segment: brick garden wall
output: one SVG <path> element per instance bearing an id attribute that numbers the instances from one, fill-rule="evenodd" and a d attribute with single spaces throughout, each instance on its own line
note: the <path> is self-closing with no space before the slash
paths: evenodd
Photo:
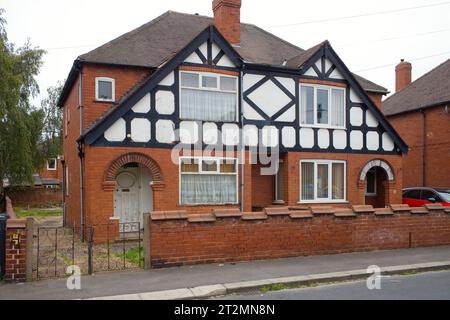
<path id="1" fill-rule="evenodd" d="M 153 212 L 151 226 L 151 262 L 153 267 L 161 267 L 188 264 L 260 259 L 269 259 L 285 257 L 389 249 L 450 244 L 450 209 L 444 210 L 441 206 L 430 205 L 426 208 L 410 208 L 401 204 L 387 209 L 374 209 L 370 206 L 355 206 L 351 209 L 334 209 L 330 207 L 323 207 L 310 210 L 295 211 L 277 208 L 268 209 L 260 213 L 243 213 L 224 210 L 210 214 L 188 215 L 182 212 Z"/>
<path id="2" fill-rule="evenodd" d="M 15 190 L 7 190 L 7 195 L 9 196 L 16 207 L 29 207 L 27 206 L 36 207 L 41 207 L 53 205 L 61 205 L 62 199 L 62 193 L 61 189 L 56 188 L 52 189 L 40 188 L 34 188 L 30 187 L 25 189 Z"/>

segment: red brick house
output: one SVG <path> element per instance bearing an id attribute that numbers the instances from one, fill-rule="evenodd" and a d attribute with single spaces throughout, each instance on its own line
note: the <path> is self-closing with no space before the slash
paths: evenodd
<path id="1" fill-rule="evenodd" d="M 402 60 L 396 67 L 396 93 L 383 102 L 383 111 L 393 126 L 409 146 L 409 151 L 403 160 L 404 172 L 403 183 L 404 187 L 416 187 L 420 186 L 450 188 L 450 59 L 449 59 L 413 82 L 411 82 L 411 74 L 412 68 L 411 64 Z"/>
<path id="2" fill-rule="evenodd" d="M 184 210 L 189 214 L 209 212 L 216 208 L 237 208 L 244 212 L 257 211 L 272 205 L 299 207 L 326 205 L 339 207 L 368 203 L 381 208 L 390 203 L 401 203 L 402 175 L 402 155 L 408 150 L 406 145 L 380 111 L 381 97 L 387 93 L 386 89 L 350 72 L 327 40 L 305 51 L 253 25 L 240 22 L 240 0 L 214 0 L 213 4 L 214 18 L 169 11 L 150 22 L 75 59 L 58 104 L 64 109 L 64 139 L 65 215 L 69 224 L 86 225 L 105 222 L 113 216 L 125 221 L 142 221 L 143 212 Z M 178 154 L 173 153 L 176 148 L 183 148 Z"/>

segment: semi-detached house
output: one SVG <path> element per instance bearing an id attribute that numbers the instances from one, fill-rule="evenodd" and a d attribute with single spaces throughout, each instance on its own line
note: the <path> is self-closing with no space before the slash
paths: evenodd
<path id="1" fill-rule="evenodd" d="M 402 155 L 408 148 L 379 110 L 386 89 L 350 72 L 327 40 L 306 51 L 253 25 L 240 22 L 241 0 L 214 0 L 213 4 L 214 18 L 169 11 L 148 23 L 76 58 L 58 103 L 64 111 L 64 196 L 66 222 L 70 225 L 87 225 L 106 222 L 112 217 L 120 218 L 122 222 L 141 221 L 144 212 L 184 210 L 188 215 L 209 212 L 218 208 L 235 208 L 245 212 L 258 211 L 266 207 L 280 205 L 292 207 L 328 206 L 345 207 L 362 203 L 382 207 L 390 203 L 401 203 L 402 175 Z"/>

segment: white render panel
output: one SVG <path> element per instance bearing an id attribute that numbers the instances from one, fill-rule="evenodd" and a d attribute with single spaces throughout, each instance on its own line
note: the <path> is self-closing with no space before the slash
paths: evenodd
<path id="1" fill-rule="evenodd" d="M 278 129 L 274 126 L 264 126 L 262 129 L 262 145 L 266 147 L 274 147 L 278 145 L 279 141 L 279 134 Z"/>
<path id="2" fill-rule="evenodd" d="M 366 135 L 366 143 L 367 149 L 373 151 L 378 150 L 379 146 L 379 136 L 377 132 L 375 131 L 368 131 Z"/>
<path id="3" fill-rule="evenodd" d="M 124 119 L 120 118 L 105 131 L 104 136 L 106 140 L 113 142 L 118 142 L 123 141 L 126 137 L 126 123 Z"/>
<path id="4" fill-rule="evenodd" d="M 220 51 L 221 50 L 219 46 L 214 42 L 212 44 L 212 49 L 211 51 L 212 55 L 212 59 L 214 59 Z M 207 57 L 207 55 L 204 56 Z"/>
<path id="5" fill-rule="evenodd" d="M 163 114 L 168 115 L 173 114 L 175 110 L 175 98 L 172 92 L 168 91 L 158 90 L 155 96 L 155 106 L 156 110 L 159 114 Z"/>
<path id="6" fill-rule="evenodd" d="M 357 150 L 361 150 L 363 147 L 363 134 L 362 132 L 357 130 L 353 130 L 350 134 L 350 145 L 352 149 Z"/>
<path id="7" fill-rule="evenodd" d="M 328 148 L 330 143 L 329 138 L 329 131 L 326 129 L 319 129 L 318 132 L 318 146 L 323 149 Z"/>
<path id="8" fill-rule="evenodd" d="M 219 61 L 218 60 L 217 66 L 230 67 L 235 67 L 234 63 L 227 57 L 229 56 L 223 55 Z"/>
<path id="9" fill-rule="evenodd" d="M 279 77 L 275 77 L 275 79 L 281 83 L 291 94 L 295 96 L 295 81 L 291 78 Z"/>
<path id="10" fill-rule="evenodd" d="M 156 140 L 161 143 L 171 143 L 175 141 L 175 127 L 174 123 L 170 120 L 166 120 L 162 119 L 156 122 Z"/>
<path id="11" fill-rule="evenodd" d="M 205 42 L 198 48 L 205 58 L 206 57 L 208 56 L 208 50 L 207 52 L 208 44 L 209 43 Z"/>
<path id="12" fill-rule="evenodd" d="M 206 144 L 216 144 L 218 141 L 218 133 L 217 126 L 215 123 L 209 122 L 207 122 L 203 124 L 203 142 Z"/>
<path id="13" fill-rule="evenodd" d="M 131 139 L 135 142 L 148 142 L 151 138 L 151 124 L 148 119 L 136 118 L 131 120 Z"/>
<path id="14" fill-rule="evenodd" d="M 322 60 L 320 59 L 318 59 L 315 64 L 315 66 L 319 69 L 317 70 L 322 71 Z"/>
<path id="15" fill-rule="evenodd" d="M 181 143 L 186 144 L 192 144 L 197 143 L 198 139 L 198 126 L 196 122 L 192 121 L 183 121 L 181 122 L 180 123 L 180 127 L 179 131 L 180 139 Z"/>
<path id="16" fill-rule="evenodd" d="M 350 121 L 351 125 L 356 126 L 361 126 L 363 122 L 363 110 L 359 107 L 351 107 L 350 112 Z"/>
<path id="17" fill-rule="evenodd" d="M 377 119 L 375 118 L 373 114 L 370 110 L 366 110 L 366 123 L 368 127 L 377 127 L 379 123 Z"/>
<path id="18" fill-rule="evenodd" d="M 272 116 L 282 108 L 288 104 L 291 100 L 286 94 L 271 81 L 267 81 L 261 86 L 250 94 L 248 97 L 265 113 L 270 117 Z"/>
<path id="19" fill-rule="evenodd" d="M 287 148 L 291 148 L 295 146 L 296 142 L 296 133 L 295 128 L 291 127 L 283 127 L 282 130 L 282 142 L 283 146 Z"/>
<path id="20" fill-rule="evenodd" d="M 344 79 L 343 75 L 336 69 L 335 68 L 331 74 L 330 73 L 330 78 L 337 79 Z"/>
<path id="21" fill-rule="evenodd" d="M 265 77 L 263 75 L 249 74 L 245 74 L 243 78 L 243 88 L 245 92 L 259 81 Z"/>
<path id="22" fill-rule="evenodd" d="M 237 145 L 239 142 L 239 128 L 237 124 L 231 124 L 227 123 L 222 125 L 222 140 L 223 144 L 228 145 Z"/>
<path id="23" fill-rule="evenodd" d="M 243 136 L 244 142 L 246 146 L 250 146 L 254 147 L 258 145 L 258 128 L 254 125 L 245 125 L 244 128 Z"/>
<path id="24" fill-rule="evenodd" d="M 244 101 L 244 116 L 246 119 L 253 120 L 264 120 L 264 118 L 251 107 L 248 103 Z"/>
<path id="25" fill-rule="evenodd" d="M 312 148 L 314 145 L 314 130 L 311 128 L 301 128 L 300 131 L 300 143 L 301 147 L 306 148 Z"/>
<path id="26" fill-rule="evenodd" d="M 174 72 L 170 72 L 159 84 L 160 85 L 170 86 L 174 84 L 175 77 Z"/>
<path id="27" fill-rule="evenodd" d="M 382 146 L 385 151 L 392 151 L 394 148 L 394 143 L 392 139 L 386 131 L 382 136 Z"/>
<path id="28" fill-rule="evenodd" d="M 333 145 L 335 149 L 345 149 L 347 146 L 347 132 L 344 130 L 334 130 L 333 133 Z"/>
<path id="29" fill-rule="evenodd" d="M 295 105 L 294 105 L 286 111 L 274 121 L 283 122 L 292 122 L 295 120 L 296 114 Z"/>
<path id="30" fill-rule="evenodd" d="M 331 61 L 329 59 L 325 59 L 325 72 L 329 72 L 328 71 L 332 66 L 333 65 Z"/>
<path id="31" fill-rule="evenodd" d="M 200 58 L 195 51 L 191 53 L 185 60 L 185 62 L 200 64 L 203 64 L 203 62 Z"/>
<path id="32" fill-rule="evenodd" d="M 350 92 L 350 98 L 351 102 L 356 103 L 362 103 L 361 99 L 359 97 L 353 89 L 351 87 Z"/>
<path id="33" fill-rule="evenodd" d="M 309 76 L 318 77 L 318 76 L 314 69 L 312 67 L 308 69 L 304 74 L 305 75 Z"/>
<path id="34" fill-rule="evenodd" d="M 137 113 L 146 113 L 150 111 L 151 105 L 151 98 L 150 93 L 147 93 L 144 97 L 139 100 L 132 108 L 133 111 Z"/>

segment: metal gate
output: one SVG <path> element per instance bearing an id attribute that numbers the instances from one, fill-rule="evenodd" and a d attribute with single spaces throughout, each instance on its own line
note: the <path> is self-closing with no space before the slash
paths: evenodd
<path id="1" fill-rule="evenodd" d="M 6 266 L 6 220 L 7 220 L 5 216 L 0 215 L 0 280 L 4 278 Z"/>
<path id="2" fill-rule="evenodd" d="M 143 231 L 139 222 L 132 223 L 98 224 L 85 228 L 86 241 L 83 241 L 81 235 L 83 230 L 79 227 L 38 227 L 35 232 L 35 238 L 33 251 L 36 257 L 33 268 L 37 279 L 69 276 L 68 271 L 68 266 L 77 266 L 82 274 L 91 274 L 95 272 L 134 269 L 143 268 L 144 264 L 143 259 L 144 255 L 142 243 Z"/>

